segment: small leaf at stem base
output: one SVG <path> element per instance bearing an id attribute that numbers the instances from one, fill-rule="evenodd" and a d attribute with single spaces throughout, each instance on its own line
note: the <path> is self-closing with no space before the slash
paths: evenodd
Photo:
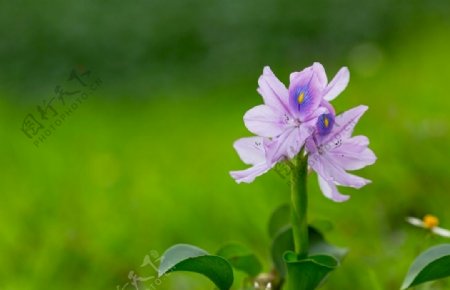
<path id="1" fill-rule="evenodd" d="M 286 267 L 283 258 L 284 253 L 287 251 L 294 251 L 294 246 L 292 229 L 289 227 L 280 232 L 274 239 L 272 244 L 271 253 L 274 264 L 275 267 L 282 278 L 286 276 Z M 309 255 L 328 255 L 332 256 L 337 260 L 341 262 L 346 255 L 348 251 L 347 249 L 334 246 L 328 243 L 320 232 L 314 228 L 310 226 L 308 230 L 309 230 Z"/>
<path id="2" fill-rule="evenodd" d="M 294 252 L 286 252 L 283 258 L 286 263 L 288 272 L 286 290 L 311 290 L 315 289 L 321 285 L 330 272 L 334 270 L 340 263 L 332 256 L 326 255 L 317 255 L 309 256 L 308 258 L 299 260 Z"/>
<path id="3" fill-rule="evenodd" d="M 223 258 L 218 256 L 210 255 L 205 251 L 197 247 L 184 244 L 178 244 L 170 248 L 164 253 L 159 267 L 158 274 L 160 277 L 168 272 L 183 271 L 195 272 L 203 275 L 210 279 L 220 290 L 229 290 L 233 283 L 233 271 L 230 264 Z"/>

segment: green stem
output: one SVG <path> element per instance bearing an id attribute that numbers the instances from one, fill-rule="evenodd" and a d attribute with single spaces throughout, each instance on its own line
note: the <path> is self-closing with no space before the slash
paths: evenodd
<path id="1" fill-rule="evenodd" d="M 307 212 L 308 201 L 307 196 L 307 157 L 305 157 L 302 150 L 297 157 L 297 163 L 291 173 L 291 221 L 293 229 L 294 242 L 295 246 L 295 252 L 298 254 L 299 258 L 306 258 L 308 255 L 308 249 L 309 247 Z"/>

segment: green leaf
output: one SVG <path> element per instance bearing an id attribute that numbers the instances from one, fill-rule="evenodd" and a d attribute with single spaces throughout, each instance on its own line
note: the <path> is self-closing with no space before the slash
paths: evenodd
<path id="1" fill-rule="evenodd" d="M 340 263 L 332 256 L 326 255 L 314 255 L 299 261 L 297 255 L 293 252 L 290 251 L 285 253 L 284 257 L 287 267 L 288 272 L 287 279 L 287 290 L 311 290 L 315 289 L 321 285 L 330 272 L 334 270 Z"/>
<path id="2" fill-rule="evenodd" d="M 220 249 L 217 253 L 217 255 L 222 257 L 226 259 L 235 269 L 242 271 L 252 277 L 256 276 L 260 273 L 262 269 L 262 265 L 256 255 L 255 255 L 246 247 L 242 245 L 234 243 L 229 243 L 231 244 L 226 245 Z"/>
<path id="3" fill-rule="evenodd" d="M 233 283 L 233 271 L 230 264 L 225 259 L 221 257 L 208 254 L 207 252 L 195 246 L 183 244 L 178 244 L 168 249 L 163 255 L 158 272 L 159 277 L 169 272 L 182 271 L 186 271 L 198 273 L 203 275 L 210 279 L 220 290 L 229 290 Z"/>
<path id="4" fill-rule="evenodd" d="M 427 250 L 419 255 L 414 261 L 410 268 L 401 288 L 402 289 L 407 289 L 414 286 L 427 282 L 443 278 L 450 276 L 450 244 L 444 244 L 432 247 Z"/>
<path id="5" fill-rule="evenodd" d="M 275 210 L 272 214 L 269 220 L 268 229 L 269 235 L 272 239 L 273 238 L 281 231 L 285 229 L 290 226 L 290 205 L 288 204 L 284 204 L 275 209 Z"/>
<path id="6" fill-rule="evenodd" d="M 292 228 L 290 227 L 281 231 L 274 239 L 272 244 L 271 253 L 274 265 L 281 277 L 285 277 L 287 270 L 283 258 L 284 253 L 287 251 L 294 251 L 294 243 L 293 239 Z M 334 257 L 337 261 L 342 261 L 348 251 L 347 249 L 336 247 L 327 243 L 323 236 L 319 231 L 314 228 L 310 226 L 308 231 L 309 235 L 309 255 L 329 255 Z"/>

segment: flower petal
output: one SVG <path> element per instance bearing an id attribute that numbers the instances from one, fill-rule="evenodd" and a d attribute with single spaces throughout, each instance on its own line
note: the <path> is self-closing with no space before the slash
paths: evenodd
<path id="1" fill-rule="evenodd" d="M 353 132 L 354 128 L 362 115 L 367 111 L 368 107 L 363 105 L 360 105 L 345 112 L 339 115 L 335 119 L 335 123 L 332 130 L 330 134 L 323 137 L 324 138 L 319 138 L 319 144 L 327 144 L 330 142 L 337 144 L 341 143 L 343 139 L 350 138 Z"/>
<path id="2" fill-rule="evenodd" d="M 292 127 L 284 132 L 284 133 L 277 138 L 270 140 L 265 140 L 266 155 L 266 159 L 269 163 L 273 162 L 277 162 L 283 159 L 287 158 L 291 159 L 292 158 L 299 153 L 300 149 L 303 145 L 307 137 L 303 134 L 301 134 L 299 128 Z"/>
<path id="3" fill-rule="evenodd" d="M 352 138 L 345 140 L 345 143 L 350 143 L 354 145 L 359 147 L 361 151 L 366 148 L 369 144 L 369 140 L 366 136 L 362 135 L 357 135 L 359 136 L 353 136 Z"/>
<path id="4" fill-rule="evenodd" d="M 406 221 L 412 225 L 419 227 L 424 228 L 424 224 L 422 220 L 414 217 L 408 217 L 407 216 Z"/>
<path id="5" fill-rule="evenodd" d="M 327 86 L 328 82 L 327 76 L 324 68 L 322 64 L 318 62 L 314 62 L 312 67 L 322 87 L 324 88 Z"/>
<path id="6" fill-rule="evenodd" d="M 273 165 L 271 166 L 265 162 L 261 164 L 258 164 L 247 169 L 239 171 L 231 171 L 230 174 L 233 179 L 238 183 L 244 182 L 245 183 L 249 183 L 253 182 L 255 178 L 265 173 L 273 167 Z"/>
<path id="7" fill-rule="evenodd" d="M 440 236 L 450 238 L 450 232 L 449 230 L 438 227 L 434 227 L 432 230 L 432 232 Z"/>
<path id="8" fill-rule="evenodd" d="M 371 181 L 361 177 L 348 173 L 331 159 L 327 154 L 320 154 L 316 153 L 311 155 L 308 159 L 308 163 L 312 169 L 320 175 L 326 180 L 334 183 L 338 185 L 346 186 L 356 188 L 360 188 L 366 185 L 371 182 Z"/>
<path id="9" fill-rule="evenodd" d="M 312 66 L 308 67 L 307 67 L 302 70 L 303 71 L 297 72 L 292 72 L 290 75 L 290 83 L 291 83 L 302 74 L 306 73 L 311 70 L 312 70 Z"/>
<path id="10" fill-rule="evenodd" d="M 284 116 L 277 111 L 271 107 L 267 105 L 260 105 L 255 107 L 254 107 L 245 113 L 244 117 L 244 121 L 246 126 L 249 131 L 257 135 L 264 137 L 274 137 L 279 135 L 285 130 L 286 124 L 289 120 L 289 116 Z"/>
<path id="11" fill-rule="evenodd" d="M 276 109 L 281 112 L 289 112 L 289 102 L 288 100 L 289 96 L 288 91 L 286 87 L 273 73 L 269 67 L 267 66 L 263 68 L 263 73 L 260 77 L 258 81 L 259 86 L 257 90 L 259 94 L 263 97 L 264 103 L 269 106 Z"/>
<path id="12" fill-rule="evenodd" d="M 349 80 L 350 76 L 349 71 L 347 67 L 342 67 L 338 72 L 331 82 L 330 82 L 325 90 L 323 98 L 328 101 L 332 101 L 334 99 L 347 87 Z"/>
<path id="13" fill-rule="evenodd" d="M 334 115 L 332 114 L 326 113 L 328 114 L 323 114 L 318 117 L 316 125 L 316 133 L 320 136 L 324 136 L 330 133 L 333 127 L 334 123 Z"/>
<path id="14" fill-rule="evenodd" d="M 327 101 L 326 100 L 322 100 L 320 106 L 326 108 L 328 112 L 329 113 L 335 116 L 336 114 L 334 107 Z"/>
<path id="15" fill-rule="evenodd" d="M 317 152 L 318 148 L 312 136 L 305 141 L 305 147 L 307 152 L 310 156 L 310 157 Z"/>
<path id="16" fill-rule="evenodd" d="M 374 164 L 377 158 L 371 149 L 367 148 L 368 140 L 365 136 L 357 136 L 350 139 L 345 140 L 341 145 L 330 150 L 329 154 L 333 159 L 334 162 L 345 170 L 357 170 L 366 167 L 366 166 Z"/>
<path id="17" fill-rule="evenodd" d="M 289 104 L 292 112 L 302 121 L 309 119 L 310 115 L 314 113 L 319 106 L 322 100 L 322 96 L 323 88 L 319 79 L 319 78 L 312 67 L 304 70 L 298 74 L 296 76 L 290 84 L 289 89 Z"/>
<path id="18" fill-rule="evenodd" d="M 374 164 L 376 160 L 376 157 L 372 150 L 367 147 L 363 152 L 359 153 L 355 153 L 350 150 L 346 151 L 334 152 L 332 154 L 336 163 L 340 166 L 345 170 L 358 170 L 370 165 Z"/>
<path id="19" fill-rule="evenodd" d="M 246 137 L 238 140 L 234 142 L 233 146 L 237 152 L 242 161 L 247 164 L 252 165 L 260 164 L 265 162 L 265 151 L 263 145 L 263 137 Z"/>
<path id="20" fill-rule="evenodd" d="M 322 64 L 318 62 L 314 62 L 312 66 L 306 68 L 299 72 L 294 72 L 290 74 L 290 82 L 292 82 L 299 76 L 304 73 L 306 73 L 311 70 L 313 70 L 315 74 L 316 74 L 321 85 L 323 89 L 325 89 L 327 85 L 328 81 L 325 71 L 325 70 Z"/>
<path id="21" fill-rule="evenodd" d="M 318 176 L 318 180 L 320 188 L 323 194 L 328 198 L 334 201 L 339 202 L 347 201 L 350 197 L 351 196 L 346 195 L 342 195 L 337 189 L 336 185 L 331 182 L 329 182 L 324 179 L 319 175 Z"/>

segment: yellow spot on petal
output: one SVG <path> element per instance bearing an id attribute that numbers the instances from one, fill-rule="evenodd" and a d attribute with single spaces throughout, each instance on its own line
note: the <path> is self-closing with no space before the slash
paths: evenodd
<path id="1" fill-rule="evenodd" d="M 299 104 L 303 104 L 302 103 L 304 100 L 304 96 L 305 96 L 304 92 L 302 92 L 298 95 L 298 99 L 297 99 Z"/>
<path id="2" fill-rule="evenodd" d="M 323 122 L 324 120 L 324 124 L 325 128 L 328 128 L 329 124 L 329 119 L 326 117 L 325 116 Z"/>
<path id="3" fill-rule="evenodd" d="M 439 219 L 435 216 L 427 214 L 428 215 L 425 215 L 423 219 L 424 227 L 428 229 L 432 229 L 439 225 Z"/>

